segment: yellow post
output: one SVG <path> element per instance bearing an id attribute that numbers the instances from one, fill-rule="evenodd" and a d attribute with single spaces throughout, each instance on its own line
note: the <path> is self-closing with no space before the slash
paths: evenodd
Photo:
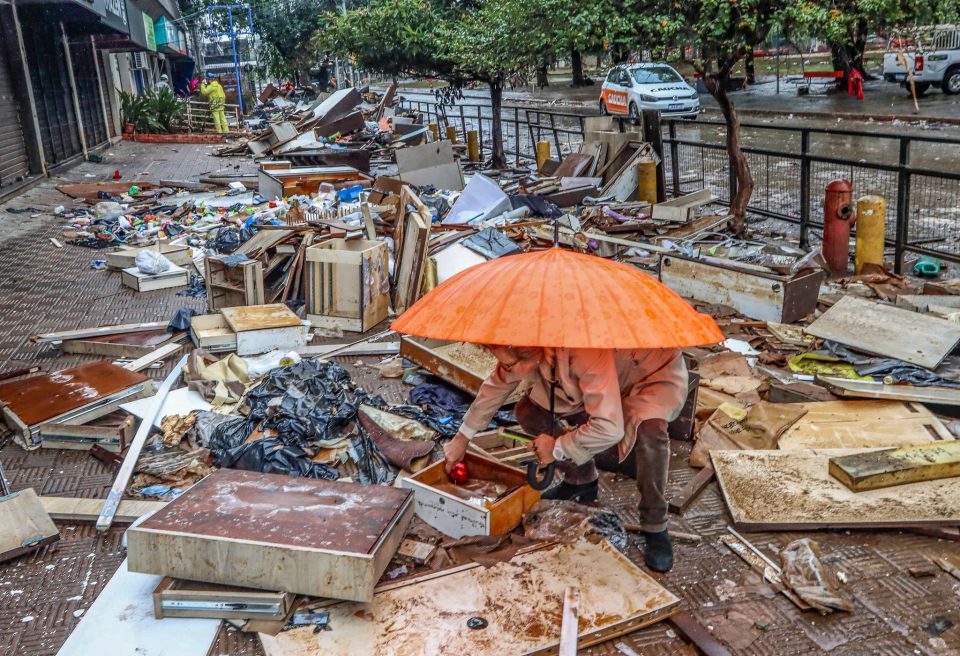
<path id="1" fill-rule="evenodd" d="M 656 162 L 652 159 L 641 159 L 638 163 L 638 183 L 637 200 L 648 202 L 652 204 L 657 203 L 657 173 Z"/>
<path id="2" fill-rule="evenodd" d="M 455 126 L 446 126 L 446 138 L 453 144 L 457 144 L 457 131 Z"/>
<path id="3" fill-rule="evenodd" d="M 885 221 L 886 217 L 886 201 L 882 196 L 874 195 L 862 196 L 857 201 L 855 260 L 855 273 L 859 275 L 866 264 L 875 264 L 883 266 L 884 262 Z"/>
<path id="4" fill-rule="evenodd" d="M 480 147 L 478 131 L 474 130 L 467 131 L 468 158 L 470 162 L 480 162 Z"/>
<path id="5" fill-rule="evenodd" d="M 547 141 L 539 141 L 536 145 L 536 158 L 538 171 L 542 168 L 543 164 L 550 158 L 551 154 L 550 143 Z"/>
<path id="6" fill-rule="evenodd" d="M 440 141 L 439 132 L 439 128 L 437 123 L 431 123 L 427 126 L 432 134 L 433 141 Z"/>

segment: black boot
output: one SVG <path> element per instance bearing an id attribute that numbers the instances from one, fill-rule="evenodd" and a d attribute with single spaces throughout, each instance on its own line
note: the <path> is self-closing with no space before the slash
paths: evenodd
<path id="1" fill-rule="evenodd" d="M 595 502 L 598 497 L 598 479 L 588 483 L 578 485 L 567 483 L 565 480 L 558 485 L 542 493 L 540 498 L 551 500 L 568 500 L 580 503 L 586 503 Z"/>
<path id="2" fill-rule="evenodd" d="M 673 565 L 673 557 L 672 544 L 668 532 L 665 530 L 660 532 L 642 532 L 645 539 L 645 563 L 652 570 L 658 572 L 669 572 Z"/>

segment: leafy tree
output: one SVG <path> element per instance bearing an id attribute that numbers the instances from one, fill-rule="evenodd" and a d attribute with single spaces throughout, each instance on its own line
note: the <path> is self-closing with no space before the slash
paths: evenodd
<path id="1" fill-rule="evenodd" d="M 431 3 L 426 0 L 374 0 L 371 5 L 349 12 L 316 39 L 316 43 L 337 53 L 353 55 L 361 67 L 390 75 L 441 79 L 458 88 L 469 82 L 481 82 L 488 85 L 491 99 L 491 121 L 492 165 L 501 168 L 506 166 L 502 134 L 501 112 L 504 86 L 510 76 L 541 61 L 545 51 L 542 45 L 549 41 L 548 21 L 544 20 L 542 0 L 469 0 Z"/>
<path id="2" fill-rule="evenodd" d="M 333 0 L 251 0 L 254 30 L 259 35 L 263 48 L 267 67 L 273 75 L 281 76 L 296 74 L 301 84 L 308 85 L 310 80 L 309 70 L 322 54 L 314 45 L 314 36 L 334 20 L 335 5 Z"/>

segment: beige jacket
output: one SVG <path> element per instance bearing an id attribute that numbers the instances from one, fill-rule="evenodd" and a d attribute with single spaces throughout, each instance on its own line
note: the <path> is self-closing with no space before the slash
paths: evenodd
<path id="1" fill-rule="evenodd" d="M 674 420 L 679 414 L 687 396 L 688 376 L 681 352 L 677 349 L 648 349 L 626 350 L 596 349 L 543 349 L 535 366 L 507 368 L 501 363 L 484 382 L 463 420 L 461 431 L 468 438 L 487 428 L 492 417 L 522 381 L 530 384 L 530 399 L 543 409 L 549 409 L 550 382 L 555 358 L 557 381 L 554 410 L 559 416 L 584 411 L 589 420 L 558 438 L 557 443 L 564 456 L 578 464 L 586 463 L 595 455 L 618 443 L 621 460 L 629 454 L 636 441 L 637 428 L 642 421 L 652 419 Z"/>

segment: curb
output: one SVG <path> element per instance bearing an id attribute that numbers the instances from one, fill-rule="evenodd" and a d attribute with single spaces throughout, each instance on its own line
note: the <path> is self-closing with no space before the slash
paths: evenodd
<path id="1" fill-rule="evenodd" d="M 737 114 L 743 117 L 751 116 L 782 117 L 790 115 L 800 118 L 820 119 L 862 121 L 872 120 L 878 122 L 888 122 L 899 121 L 907 123 L 915 123 L 919 122 L 934 123 L 949 125 L 960 125 L 960 118 L 946 117 L 934 117 L 914 115 L 892 114 L 866 114 L 843 112 L 780 111 L 736 108 Z M 701 113 L 713 113 L 720 114 L 720 109 L 713 107 L 705 107 Z"/>

